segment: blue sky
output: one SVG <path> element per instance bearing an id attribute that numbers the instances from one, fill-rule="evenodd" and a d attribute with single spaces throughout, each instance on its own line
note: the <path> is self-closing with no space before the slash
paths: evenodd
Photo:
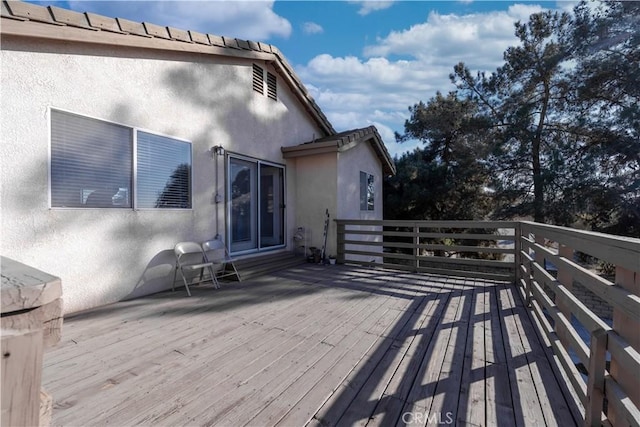
<path id="1" fill-rule="evenodd" d="M 445 93 L 454 89 L 448 78 L 455 64 L 462 61 L 475 71 L 492 71 L 500 65 L 504 49 L 516 43 L 513 24 L 519 20 L 526 21 L 530 14 L 545 9 L 560 9 L 570 11 L 577 1 L 406 1 L 207 1 L 97 1 L 33 2 L 45 5 L 54 5 L 82 12 L 88 11 L 108 16 L 219 35 L 270 43 L 280 49 L 337 131 L 376 125 L 391 155 L 398 155 L 419 145 L 417 141 L 400 144 L 395 142 L 394 131 L 402 134 L 409 107 L 422 100 L 426 102 L 438 91 Z"/>

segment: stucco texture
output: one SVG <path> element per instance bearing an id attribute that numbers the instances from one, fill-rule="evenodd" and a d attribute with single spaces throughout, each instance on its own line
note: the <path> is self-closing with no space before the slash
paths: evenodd
<path id="1" fill-rule="evenodd" d="M 176 52 L 153 52 L 137 49 L 55 42 L 40 43 L 4 36 L 1 54 L 2 106 L 0 113 L 2 167 L 0 171 L 2 222 L 1 250 L 2 254 L 61 278 L 66 314 L 130 297 L 170 288 L 174 262 L 172 249 L 176 242 L 187 240 L 202 241 L 224 233 L 224 203 L 214 203 L 216 162 L 210 147 L 220 144 L 228 151 L 284 165 L 280 147 L 299 144 L 321 133 L 286 85 L 279 82 L 277 102 L 252 91 L 252 61 Z M 80 209 L 51 209 L 49 205 L 49 123 L 50 107 L 183 139 L 192 142 L 193 210 Z M 293 229 L 297 221 L 293 198 L 297 193 L 293 174 L 287 173 L 287 231 Z M 218 157 L 219 193 L 224 194 L 224 161 Z M 258 64 L 274 73 L 268 63 Z M 216 226 L 216 208 L 221 222 Z"/>
<path id="2" fill-rule="evenodd" d="M 383 220 L 383 185 L 382 166 L 370 143 L 360 143 L 352 149 L 339 153 L 338 184 L 337 198 L 341 201 L 338 213 L 340 219 Z M 360 171 L 374 176 L 374 211 L 360 210 Z M 350 245 L 350 249 L 373 252 L 382 251 L 382 247 Z M 369 261 L 382 262 L 381 258 L 374 258 L 355 255 L 351 255 L 349 259 L 361 261 Z M 359 236 L 358 238 L 365 241 L 380 242 L 382 237 L 372 236 Z M 378 229 L 378 226 L 369 226 L 368 227 Z"/>
<path id="3" fill-rule="evenodd" d="M 328 208 L 330 218 L 327 238 L 326 255 L 337 255 L 337 228 L 334 219 L 356 219 L 379 220 L 383 219 L 382 180 L 382 165 L 374 150 L 369 142 L 361 142 L 347 150 L 306 156 L 296 158 L 296 174 L 297 224 L 309 230 L 309 245 L 321 248 L 324 242 L 323 237 L 325 213 Z M 373 211 L 360 211 L 360 174 L 361 170 L 374 176 L 375 192 Z M 363 250 L 375 251 L 370 246 Z"/>

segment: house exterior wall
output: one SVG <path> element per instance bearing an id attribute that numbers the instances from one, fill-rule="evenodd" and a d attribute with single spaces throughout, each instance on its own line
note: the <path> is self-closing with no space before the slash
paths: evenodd
<path id="1" fill-rule="evenodd" d="M 71 313 L 138 295 L 151 293 L 170 288 L 173 275 L 173 245 L 182 240 L 202 241 L 224 233 L 225 206 L 214 202 L 216 161 L 218 166 L 220 194 L 224 196 L 224 159 L 212 157 L 211 146 L 220 145 L 229 151 L 285 165 L 279 147 L 298 144 L 322 133 L 279 77 L 278 82 L 278 102 L 252 91 L 252 61 L 176 52 L 151 52 L 137 49 L 55 42 L 38 42 L 4 36 L 0 53 L 2 101 L 0 124 L 2 130 L 1 159 L 2 254 L 61 278 L 66 313 Z M 50 107 L 188 140 L 192 143 L 192 210 L 77 209 L 50 209 L 49 204 L 49 123 Z M 297 223 L 296 202 L 289 199 L 287 205 L 287 231 Z M 292 171 L 287 171 L 287 196 L 298 195 Z M 257 64 L 274 73 L 268 63 Z M 220 224 L 216 228 L 216 207 Z"/>
<path id="2" fill-rule="evenodd" d="M 330 216 L 326 253 L 328 255 L 335 252 L 335 237 L 336 229 L 333 221 L 336 217 L 338 211 L 337 190 L 337 153 L 328 153 L 314 156 L 296 158 L 296 198 L 298 205 L 296 211 L 296 224 L 290 228 L 303 227 L 308 231 L 309 245 L 320 249 L 323 244 L 324 225 L 327 208 Z"/>
<path id="3" fill-rule="evenodd" d="M 338 213 L 338 218 L 343 219 L 383 220 L 383 201 L 382 196 L 383 186 L 382 165 L 369 142 L 359 144 L 351 149 L 339 153 L 338 162 L 338 182 L 337 197 L 340 202 Z M 365 211 L 360 209 L 360 171 L 374 175 L 374 211 Z M 362 245 L 351 249 L 374 252 L 382 251 L 381 247 Z M 371 261 L 371 257 L 352 255 L 348 259 L 363 261 Z M 370 237 L 369 241 L 381 241 L 380 237 Z M 375 258 L 376 262 L 381 262 L 381 258 Z M 358 236 L 360 240 L 365 236 Z"/>

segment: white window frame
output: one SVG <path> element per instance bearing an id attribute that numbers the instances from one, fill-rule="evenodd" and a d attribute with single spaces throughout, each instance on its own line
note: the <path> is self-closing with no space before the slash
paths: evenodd
<path id="1" fill-rule="evenodd" d="M 91 119 L 132 129 L 132 174 L 131 187 L 133 194 L 131 207 L 121 208 L 112 210 L 131 211 L 129 210 L 143 211 L 147 210 L 154 211 L 176 211 L 185 212 L 192 211 L 194 206 L 193 195 L 194 168 L 193 159 L 193 143 L 186 139 L 162 133 L 152 130 L 120 122 L 105 119 L 57 107 L 48 106 L 48 205 L 50 210 L 98 210 L 111 209 L 113 208 L 89 207 L 52 207 L 52 111 L 56 111 L 73 115 L 83 118 Z M 175 140 L 189 145 L 189 159 L 191 171 L 191 178 L 189 184 L 189 190 L 191 202 L 191 207 L 187 208 L 140 208 L 138 205 L 138 171 L 137 140 L 139 131 Z"/>
<path id="2" fill-rule="evenodd" d="M 225 194 L 226 212 L 225 219 L 226 225 L 225 230 L 227 246 L 232 255 L 239 255 L 262 252 L 285 248 L 287 244 L 287 182 L 286 176 L 287 172 L 286 165 L 277 163 L 270 161 L 231 152 L 227 152 L 225 163 Z M 260 172 L 260 166 L 263 165 L 280 168 L 283 172 L 283 199 L 284 208 L 282 209 L 283 231 L 283 243 L 276 245 L 264 247 L 261 246 L 261 225 L 258 213 L 256 220 L 256 248 L 231 252 L 231 231 L 231 222 L 232 206 L 228 197 L 231 195 L 231 187 L 232 183 L 229 176 L 230 170 L 230 163 L 232 159 L 255 163 L 258 176 Z M 256 199 L 259 203 L 261 195 L 260 183 L 256 182 Z"/>

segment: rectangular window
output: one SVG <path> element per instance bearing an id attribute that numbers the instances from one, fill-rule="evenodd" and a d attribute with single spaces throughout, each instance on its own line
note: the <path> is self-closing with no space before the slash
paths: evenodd
<path id="1" fill-rule="evenodd" d="M 138 130 L 134 128 L 56 110 L 51 110 L 51 156 L 50 171 L 51 207 L 88 208 L 191 208 L 191 145 L 183 141 Z M 134 151 L 137 159 L 136 174 L 134 178 Z M 132 191 L 134 180 L 137 187 Z"/>
<path id="2" fill-rule="evenodd" d="M 137 208 L 192 208 L 190 190 L 191 186 L 191 148 L 189 143 L 162 136 L 152 134 L 145 132 L 137 131 Z"/>
<path id="3" fill-rule="evenodd" d="M 132 180 L 132 129 L 122 126 L 76 115 L 52 110 L 51 115 L 51 207 L 132 208 L 131 201 L 128 197 L 115 203 L 113 197 L 122 190 L 128 193 Z"/>
<path id="4" fill-rule="evenodd" d="M 360 211 L 374 211 L 374 176 L 365 172 L 360 172 Z"/>

